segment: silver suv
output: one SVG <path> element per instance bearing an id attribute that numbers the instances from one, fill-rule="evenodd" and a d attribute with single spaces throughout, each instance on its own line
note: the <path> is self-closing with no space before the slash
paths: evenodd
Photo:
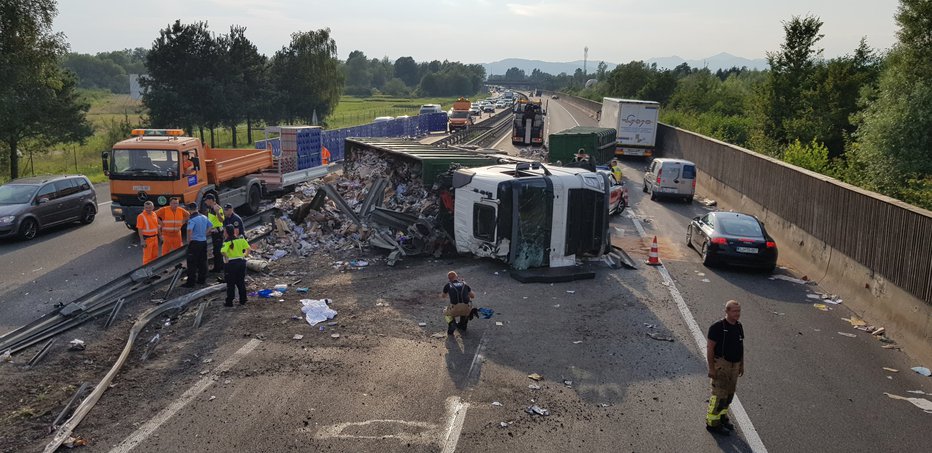
<path id="1" fill-rule="evenodd" d="M 97 202 L 96 193 L 88 178 L 82 175 L 67 175 L 65 176 L 46 176 L 22 178 L 10 181 L 0 187 L 0 238 L 16 236 L 24 240 L 31 240 L 43 229 L 66 223 L 78 221 L 84 224 L 92 223 L 97 213 Z"/>

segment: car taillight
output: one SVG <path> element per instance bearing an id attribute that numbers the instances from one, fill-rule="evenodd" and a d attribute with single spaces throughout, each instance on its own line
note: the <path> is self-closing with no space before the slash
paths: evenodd
<path id="1" fill-rule="evenodd" d="M 766 247 L 769 248 L 775 248 L 776 246 L 775 242 L 771 241 L 767 241 L 766 243 Z"/>
<path id="2" fill-rule="evenodd" d="M 721 245 L 727 245 L 728 242 L 726 238 L 720 237 L 715 237 L 717 238 L 712 238 L 711 242 L 714 244 Z"/>
<path id="3" fill-rule="evenodd" d="M 656 182 L 657 184 L 661 184 L 661 182 L 662 168 L 659 170 L 658 170 Z"/>
<path id="4" fill-rule="evenodd" d="M 696 184 L 696 180 L 694 179 L 693 178 L 692 185 L 693 190 L 695 190 Z"/>

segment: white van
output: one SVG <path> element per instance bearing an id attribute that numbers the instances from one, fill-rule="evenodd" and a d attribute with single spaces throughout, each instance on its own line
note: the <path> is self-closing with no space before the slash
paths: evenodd
<path id="1" fill-rule="evenodd" d="M 653 160 L 645 174 L 643 191 L 650 194 L 651 200 L 655 200 L 659 197 L 670 197 L 683 198 L 690 204 L 694 197 L 696 181 L 696 165 L 690 161 L 679 159 L 658 158 Z"/>
<path id="2" fill-rule="evenodd" d="M 439 113 L 443 112 L 442 108 L 440 104 L 425 104 L 421 106 L 418 114 L 424 114 Z"/>

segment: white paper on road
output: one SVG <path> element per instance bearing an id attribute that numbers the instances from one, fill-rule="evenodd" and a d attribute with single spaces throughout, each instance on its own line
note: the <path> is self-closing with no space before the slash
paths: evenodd
<path id="1" fill-rule="evenodd" d="M 802 284 L 804 285 L 809 284 L 809 281 L 799 279 L 784 275 L 780 274 L 775 274 L 768 278 L 771 280 L 782 280 L 787 281 L 798 284 Z"/>
<path id="2" fill-rule="evenodd" d="M 884 392 L 891 399 L 903 400 L 908 401 L 925 412 L 932 414 L 932 401 L 922 398 L 905 397 Z"/>
<path id="3" fill-rule="evenodd" d="M 324 321 L 331 319 L 337 315 L 337 312 L 329 307 L 325 300 L 321 300 L 301 299 L 302 306 L 301 311 L 303 312 L 308 323 L 312 326 Z"/>

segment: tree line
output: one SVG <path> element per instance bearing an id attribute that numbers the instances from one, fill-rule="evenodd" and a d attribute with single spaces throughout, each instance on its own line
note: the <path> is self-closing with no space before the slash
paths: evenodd
<path id="1" fill-rule="evenodd" d="M 478 93 L 486 79 L 485 68 L 477 64 L 466 64 L 459 62 L 433 60 L 429 62 L 417 62 L 410 56 L 401 57 L 393 61 L 386 57 L 369 59 L 362 51 L 354 50 L 349 55 L 343 67 L 346 83 L 345 93 L 350 95 L 365 96 L 383 94 L 400 97 L 416 96 L 420 97 L 453 96 L 468 96 Z"/>
<path id="2" fill-rule="evenodd" d="M 75 74 L 78 82 L 78 88 L 107 90 L 115 94 L 129 94 L 128 75 L 133 74 L 142 74 L 146 72 L 145 61 L 148 50 L 144 48 L 137 48 L 106 52 L 101 52 L 94 55 L 75 53 L 66 53 L 61 61 L 61 66 Z"/>

